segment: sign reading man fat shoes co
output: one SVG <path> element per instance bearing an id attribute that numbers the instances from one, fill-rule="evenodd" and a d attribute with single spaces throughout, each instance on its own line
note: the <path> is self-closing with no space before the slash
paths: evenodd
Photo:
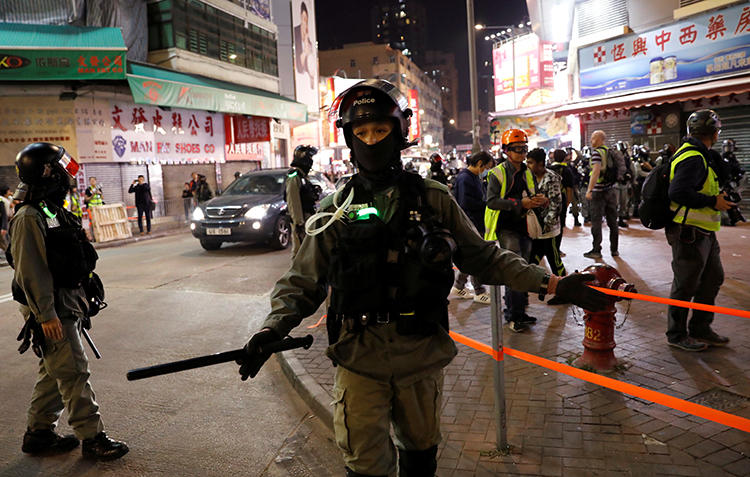
<path id="1" fill-rule="evenodd" d="M 641 89 L 662 87 L 670 84 L 685 83 L 705 78 L 726 76 L 750 70 L 750 4 L 745 3 L 733 7 L 700 14 L 647 32 L 625 36 L 579 49 L 581 97 L 588 97 Z"/>

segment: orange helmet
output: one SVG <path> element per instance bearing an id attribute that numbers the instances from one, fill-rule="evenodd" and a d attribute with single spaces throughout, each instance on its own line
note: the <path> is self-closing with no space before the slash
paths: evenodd
<path id="1" fill-rule="evenodd" d="M 504 147 L 512 143 L 521 142 L 528 143 L 528 138 L 526 134 L 523 130 L 519 129 L 509 129 L 503 133 L 501 138 L 501 142 Z"/>

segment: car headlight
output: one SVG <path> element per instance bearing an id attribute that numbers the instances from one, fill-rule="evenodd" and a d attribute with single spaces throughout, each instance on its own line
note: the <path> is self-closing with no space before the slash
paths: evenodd
<path id="1" fill-rule="evenodd" d="M 196 207 L 192 214 L 192 219 L 198 221 L 202 220 L 206 217 L 203 211 L 200 207 Z"/>
<path id="2" fill-rule="evenodd" d="M 244 214 L 244 217 L 248 219 L 259 220 L 264 218 L 267 214 L 269 207 L 270 209 L 270 204 L 261 204 L 263 205 L 258 205 L 251 208 Z"/>

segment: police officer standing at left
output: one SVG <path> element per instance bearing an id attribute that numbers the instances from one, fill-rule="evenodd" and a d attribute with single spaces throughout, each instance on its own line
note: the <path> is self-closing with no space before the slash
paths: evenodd
<path id="1" fill-rule="evenodd" d="M 307 219 L 315 213 L 315 205 L 319 194 L 313 184 L 309 181 L 308 176 L 313 164 L 313 156 L 318 153 L 317 148 L 307 145 L 300 145 L 295 148 L 292 164 L 287 174 L 285 197 L 292 226 L 292 238 L 293 242 L 292 257 L 296 255 L 305 236 L 304 224 Z"/>
<path id="2" fill-rule="evenodd" d="M 21 183 L 14 198 L 20 201 L 10 225 L 10 252 L 9 260 L 15 271 L 12 286 L 13 298 L 21 303 L 20 309 L 26 321 L 24 332 L 30 331 L 34 338 L 34 350 L 40 358 L 37 377 L 28 411 L 26 431 L 21 451 L 31 454 L 42 454 L 67 452 L 78 446 L 83 439 L 82 452 L 85 459 L 108 460 L 119 458 L 128 452 L 127 444 L 109 438 L 106 434 L 89 380 L 89 370 L 81 339 L 82 321 L 88 313 L 87 298 L 82 284 L 93 272 L 97 256 L 93 246 L 89 243 L 78 219 L 63 207 L 63 202 L 79 166 L 62 147 L 47 143 L 35 143 L 24 148 L 16 157 L 16 166 Z M 53 431 L 64 407 L 76 435 L 61 436 Z"/>

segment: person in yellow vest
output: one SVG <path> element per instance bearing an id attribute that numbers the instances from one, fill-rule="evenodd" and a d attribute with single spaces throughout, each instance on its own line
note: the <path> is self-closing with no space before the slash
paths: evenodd
<path id="1" fill-rule="evenodd" d="M 675 212 L 674 221 L 665 228 L 666 237 L 672 250 L 672 267 L 674 275 L 669 298 L 713 305 L 724 278 L 716 232 L 720 229 L 721 211 L 727 210 L 736 205 L 728 200 L 720 190 L 717 176 L 711 161 L 711 146 L 718 141 L 721 125 L 719 116 L 712 110 L 704 109 L 692 113 L 687 121 L 688 138 L 671 158 L 669 194 L 671 210 Z M 688 324 L 688 308 L 668 306 L 668 329 L 666 333 L 669 345 L 687 351 L 703 351 L 708 345 L 723 346 L 729 342 L 729 338 L 720 335 L 712 330 L 713 312 L 694 310 Z"/>
<path id="2" fill-rule="evenodd" d="M 64 204 L 64 207 L 68 210 L 74 215 L 80 219 L 82 218 L 82 209 L 80 201 L 80 197 L 77 189 L 75 185 L 72 185 L 70 188 Z"/>
<path id="3" fill-rule="evenodd" d="M 501 248 L 515 252 L 528 262 L 530 258 L 532 241 L 527 230 L 526 212 L 530 209 L 546 206 L 549 200 L 537 192 L 536 179 L 525 163 L 528 150 L 528 139 L 526 133 L 519 129 L 509 129 L 503 133 L 501 141 L 506 160 L 488 172 L 487 200 L 485 212 L 485 240 L 492 241 L 497 240 Z M 527 293 L 513 290 L 506 286 L 504 315 L 510 329 L 515 332 L 522 332 L 537 319 L 525 313 L 528 302 Z"/>
<path id="4" fill-rule="evenodd" d="M 88 207 L 100 206 L 104 204 L 102 197 L 102 188 L 97 183 L 97 178 L 92 176 L 89 179 L 90 186 L 86 188 L 85 194 L 86 198 L 84 199 L 85 203 Z"/>

